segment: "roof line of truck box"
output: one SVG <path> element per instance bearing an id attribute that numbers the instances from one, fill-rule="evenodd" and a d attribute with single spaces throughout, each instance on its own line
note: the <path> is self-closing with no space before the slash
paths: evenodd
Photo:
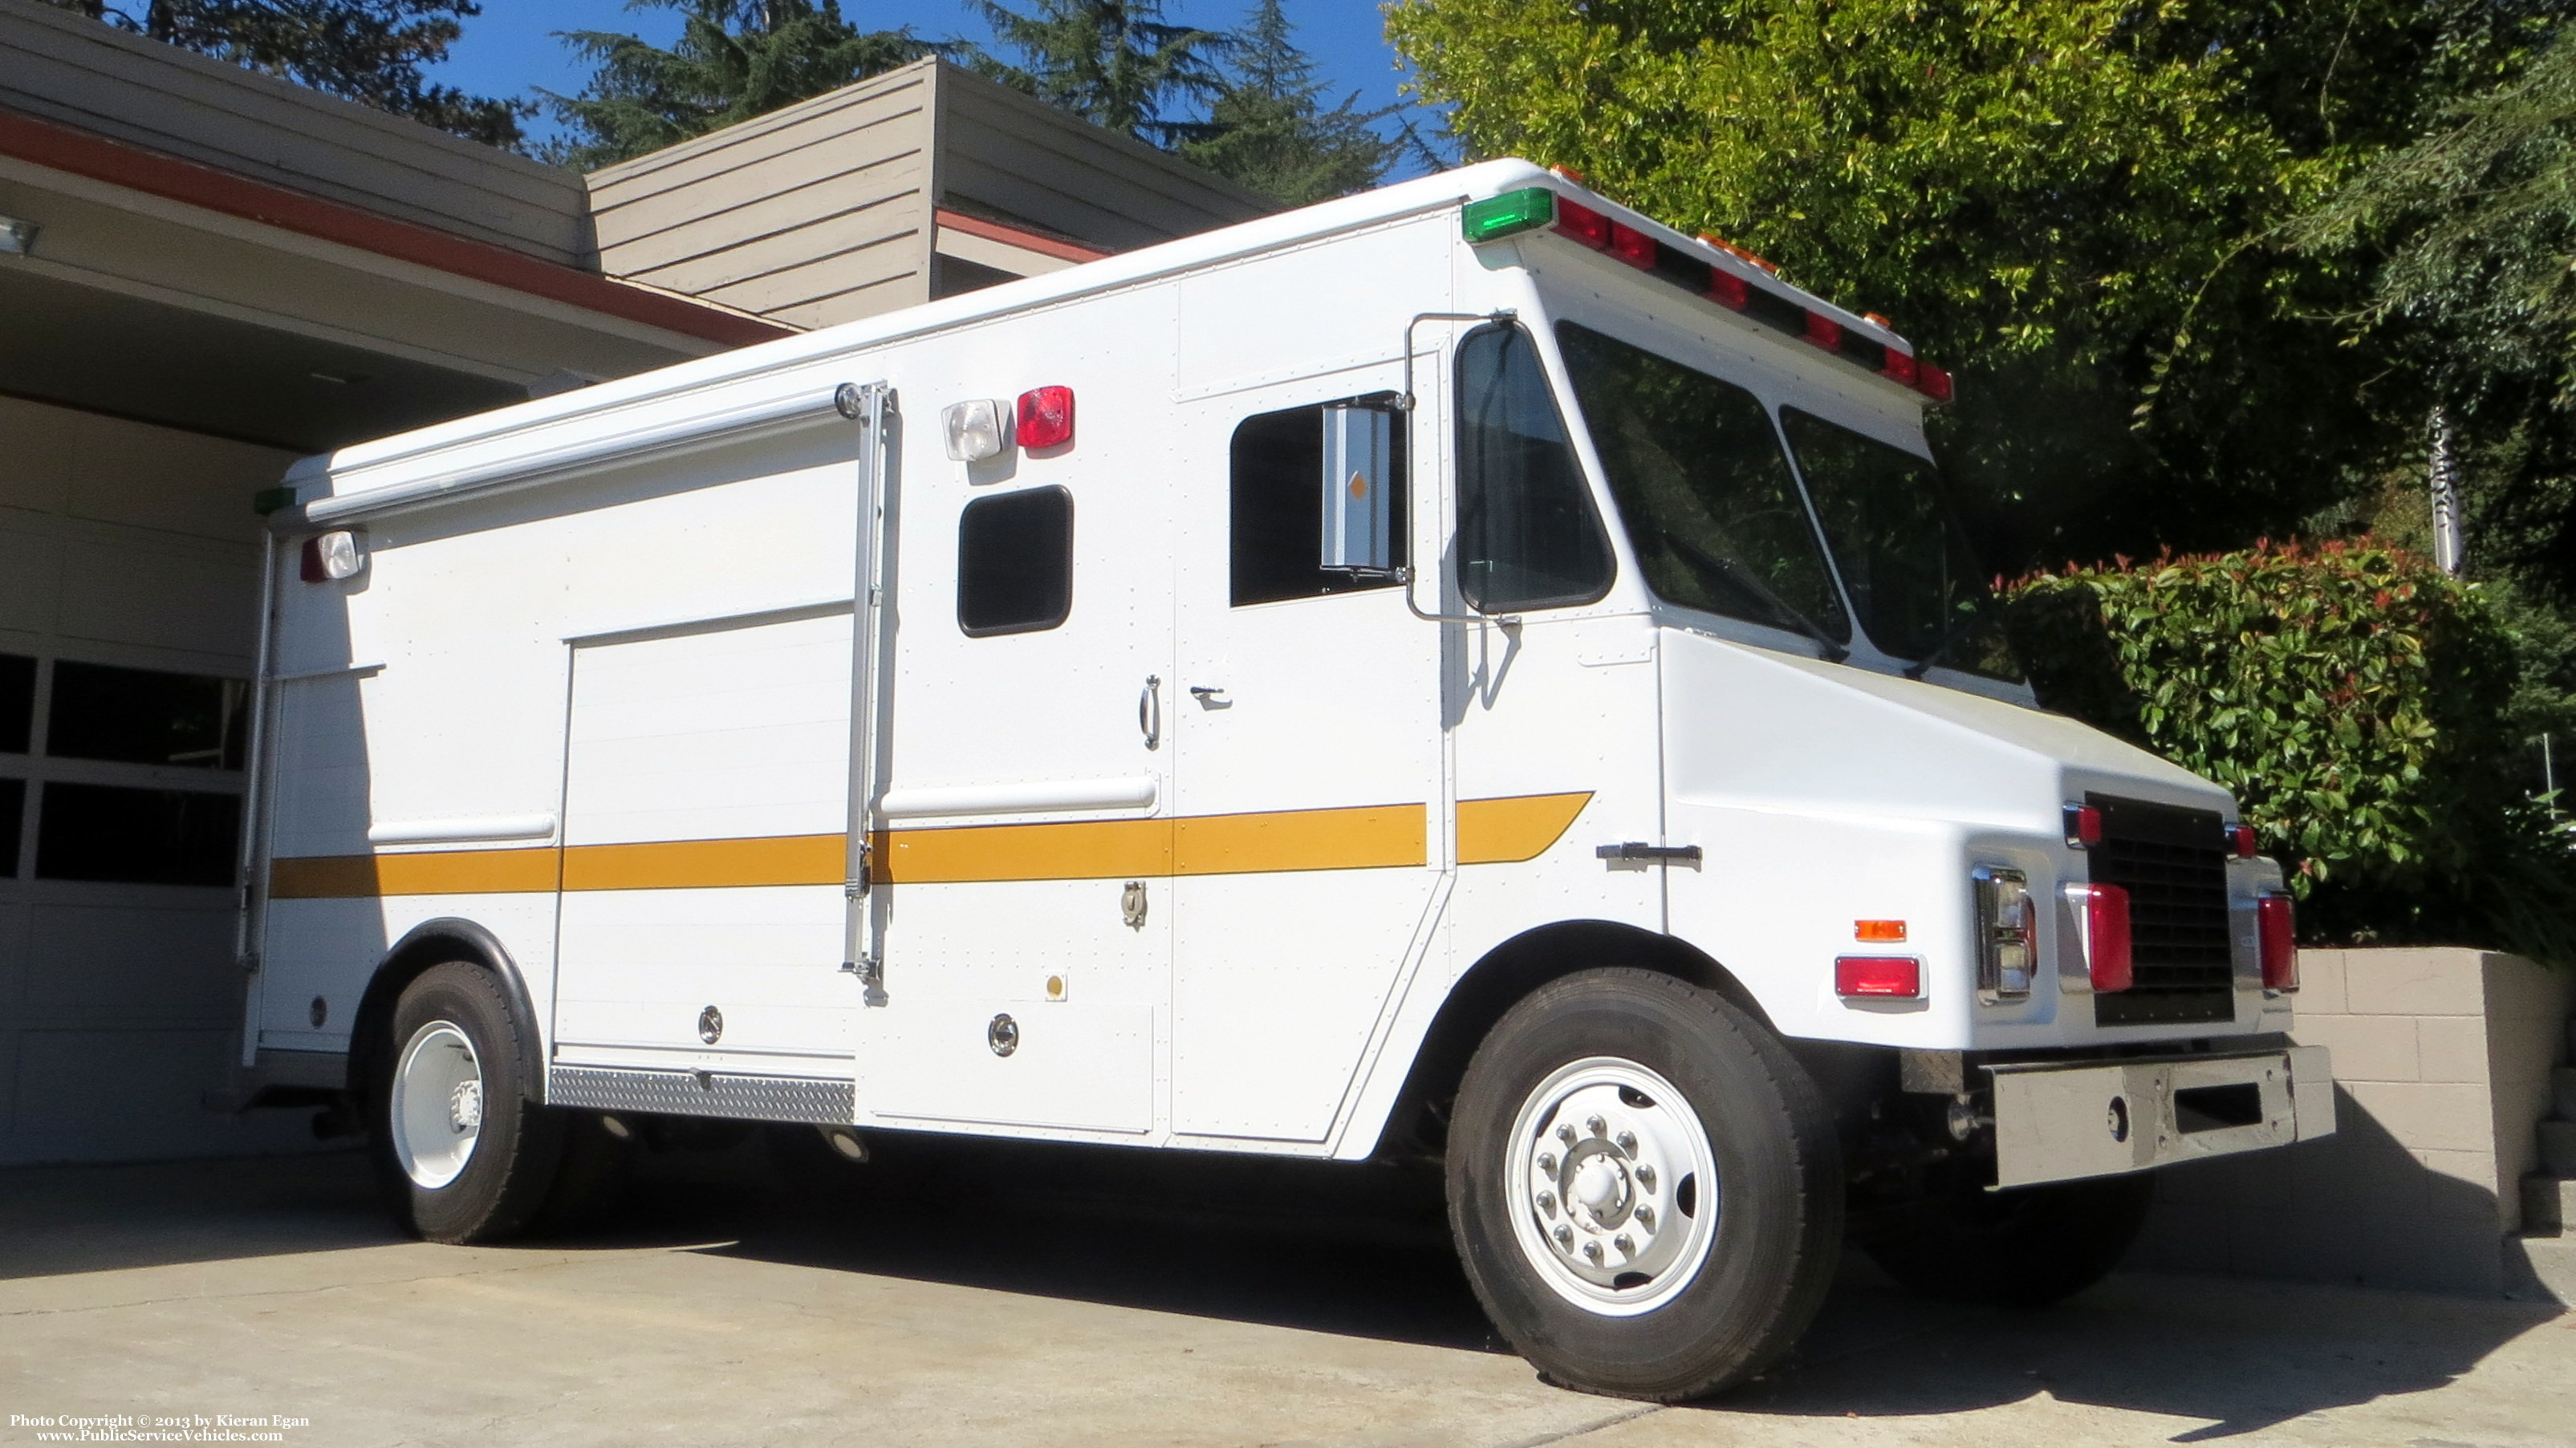
<path id="1" fill-rule="evenodd" d="M 832 415 L 832 387 L 819 383 L 787 395 L 758 384 L 782 372 L 811 369 L 906 340 L 1418 216 L 1524 187 L 1546 187 L 1693 254 L 1760 288 L 1910 350 L 1884 323 L 1835 307 L 1725 252 L 1591 193 L 1559 174 L 1513 158 L 1439 174 L 850 323 L 760 344 L 300 459 L 284 478 L 302 505 L 272 520 L 284 527 L 420 506 L 507 483 L 529 483 L 695 447 Z M 587 420 L 588 441 L 562 439 L 561 430 Z"/>

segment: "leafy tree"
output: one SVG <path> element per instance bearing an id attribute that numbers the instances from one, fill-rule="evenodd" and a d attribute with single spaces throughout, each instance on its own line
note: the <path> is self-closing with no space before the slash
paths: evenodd
<path id="1" fill-rule="evenodd" d="M 1406 140 L 1384 138 L 1373 128 L 1400 107 L 1359 111 L 1355 92 L 1329 111 L 1321 108 L 1322 85 L 1314 80 L 1312 62 L 1295 43 L 1281 0 L 1259 0 L 1237 42 L 1231 73 L 1210 108 L 1205 134 L 1183 140 L 1178 148 L 1183 157 L 1287 204 L 1303 205 L 1364 190 L 1377 184 L 1405 147 Z"/>
<path id="2" fill-rule="evenodd" d="M 2421 388 L 2377 349 L 2348 347 L 2332 317 L 2365 295 L 2366 273 L 2349 257 L 2290 252 L 2269 238 L 2367 158 L 2403 140 L 2461 85 L 2484 83 L 2527 47 L 2564 0 L 2356 0 L 2333 7 L 2241 0 L 2147 6 L 2116 0 L 1410 0 L 1390 10 L 1390 36 L 1473 154 L 1515 153 L 1582 171 L 1601 190 L 1673 223 L 1752 246 L 1825 295 L 1891 312 L 1932 358 L 1961 372 L 1961 402 L 1935 423 L 2000 565 L 2240 544 L 2370 488 L 2421 433 Z"/>
<path id="3" fill-rule="evenodd" d="M 1161 0 L 1034 0 L 1034 8 L 1025 14 L 990 0 L 977 0 L 1001 44 L 1019 55 L 1019 66 L 1004 69 L 1001 76 L 1046 101 L 1111 130 L 1166 144 L 1209 134 L 1205 123 L 1168 118 L 1171 111 L 1193 104 L 1212 104 L 1226 89 L 1217 58 L 1233 44 L 1228 35 L 1166 22 Z"/>
<path id="4" fill-rule="evenodd" d="M 537 111 L 527 102 L 472 96 L 456 88 L 428 84 L 422 70 L 441 61 L 461 32 L 460 21 L 480 14 L 478 0 L 143 0 L 121 5 L 109 0 L 48 0 L 53 4 L 121 29 L 307 86 L 491 145 L 517 150 L 524 140 L 519 122 Z"/>
<path id="5" fill-rule="evenodd" d="M 2474 555 L 2563 606 L 2576 602 L 2576 44 L 2562 40 L 2537 58 L 2525 73 L 2455 106 L 2420 140 L 2377 158 L 2289 230 L 2294 241 L 2313 252 L 2334 255 L 2371 243 L 2381 248 L 2369 298 L 2345 318 L 2356 325 L 2356 343 L 2400 356 L 2419 372 L 2462 436 Z"/>
<path id="6" fill-rule="evenodd" d="M 667 51 L 631 34 L 591 31 L 560 33 L 560 39 L 597 64 L 594 76 L 579 98 L 545 93 L 573 134 L 549 148 L 546 159 L 585 170 L 629 159 L 798 102 L 945 49 L 904 29 L 863 31 L 843 19 L 837 0 L 629 0 L 630 10 L 667 9 L 684 13 L 683 33 Z"/>

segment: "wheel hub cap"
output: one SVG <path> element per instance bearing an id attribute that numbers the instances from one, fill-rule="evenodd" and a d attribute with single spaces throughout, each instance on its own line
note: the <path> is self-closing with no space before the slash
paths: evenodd
<path id="1" fill-rule="evenodd" d="M 449 1113 L 452 1130 L 459 1135 L 478 1130 L 482 1117 L 482 1097 L 481 1082 L 477 1079 L 458 1084 L 451 1095 Z"/>
<path id="2" fill-rule="evenodd" d="M 1594 1057 L 1559 1068 L 1529 1093 L 1510 1138 L 1509 1181 L 1515 1183 L 1515 1233 L 1533 1268 L 1562 1296 L 1596 1313 L 1623 1317 L 1653 1310 L 1687 1286 L 1707 1259 L 1718 1214 L 1714 1156 L 1705 1128 L 1682 1094 L 1658 1074 L 1634 1062 Z"/>
<path id="3" fill-rule="evenodd" d="M 478 1055 L 463 1029 L 451 1021 L 437 1020 L 416 1029 L 398 1057 L 390 1087 L 388 1111 L 392 1149 L 407 1178 L 424 1190 L 442 1189 L 463 1173 L 476 1148 L 485 1111 L 484 1086 Z"/>

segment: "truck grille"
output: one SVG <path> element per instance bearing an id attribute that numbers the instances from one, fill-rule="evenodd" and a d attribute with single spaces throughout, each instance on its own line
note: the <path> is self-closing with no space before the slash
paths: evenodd
<path id="1" fill-rule="evenodd" d="M 2091 879 L 2122 887 L 2129 893 L 2133 940 L 2134 983 L 2130 991 L 2094 997 L 2097 1026 L 2225 1022 L 2234 1016 L 2234 980 L 2226 873 L 2227 847 L 2218 813 L 2090 794 L 2085 802 L 2101 811 L 2103 838 L 2091 852 Z"/>

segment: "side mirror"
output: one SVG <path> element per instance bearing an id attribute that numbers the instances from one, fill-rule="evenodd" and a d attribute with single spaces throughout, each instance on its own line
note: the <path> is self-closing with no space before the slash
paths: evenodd
<path id="1" fill-rule="evenodd" d="M 1392 462 L 1395 414 L 1381 407 L 1335 403 L 1322 408 L 1323 440 L 1320 497 L 1322 518 L 1320 567 L 1366 575 L 1392 572 L 1395 554 Z"/>

